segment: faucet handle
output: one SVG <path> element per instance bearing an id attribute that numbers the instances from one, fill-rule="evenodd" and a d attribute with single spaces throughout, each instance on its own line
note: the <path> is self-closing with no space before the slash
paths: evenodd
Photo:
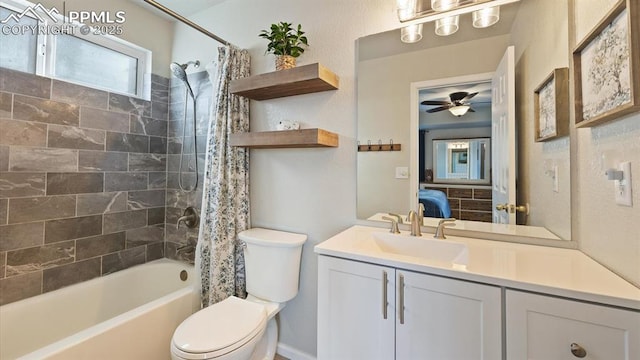
<path id="1" fill-rule="evenodd" d="M 401 215 L 393 213 L 388 213 L 389 216 L 395 217 L 398 224 L 403 224 L 403 219 Z"/>
<path id="2" fill-rule="evenodd" d="M 456 219 L 454 218 L 447 218 L 439 220 L 434 236 L 434 238 L 439 239 L 446 239 L 446 237 L 444 233 L 444 229 L 446 225 L 452 222 L 456 221 Z M 455 223 L 451 225 L 455 226 Z"/>
<path id="3" fill-rule="evenodd" d="M 439 220 L 438 225 L 439 226 L 444 226 L 448 223 L 450 222 L 454 222 L 458 219 L 454 218 L 446 218 Z"/>
<path id="4" fill-rule="evenodd" d="M 398 221 L 394 218 L 385 216 L 381 216 L 383 220 L 387 220 L 391 222 L 391 227 L 390 232 L 395 234 L 399 234 L 400 232 L 399 228 L 398 227 Z M 401 218 L 400 221 L 402 221 Z"/>

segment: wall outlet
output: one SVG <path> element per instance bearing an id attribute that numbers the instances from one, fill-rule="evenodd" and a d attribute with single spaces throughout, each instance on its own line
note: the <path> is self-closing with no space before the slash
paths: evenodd
<path id="1" fill-rule="evenodd" d="M 396 167 L 395 170 L 395 178 L 398 179 L 408 179 L 409 175 L 409 171 L 408 167 Z"/>
<path id="2" fill-rule="evenodd" d="M 618 205 L 633 207 L 632 198 L 632 187 L 631 166 L 631 162 L 623 162 L 618 165 L 618 170 L 622 171 L 623 175 L 621 180 L 615 180 L 615 200 Z"/>

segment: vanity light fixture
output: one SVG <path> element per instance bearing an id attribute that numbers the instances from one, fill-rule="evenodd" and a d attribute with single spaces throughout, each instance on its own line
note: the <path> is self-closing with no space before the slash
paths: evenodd
<path id="1" fill-rule="evenodd" d="M 401 29 L 401 41 L 405 43 L 414 43 L 420 41 L 422 38 L 422 32 L 423 24 L 413 24 L 405 27 Z M 410 19 L 416 16 L 416 10 L 417 0 L 395 0 L 398 8 L 398 15 L 400 19 Z"/>
<path id="2" fill-rule="evenodd" d="M 446 11 L 454 8 L 458 6 L 459 2 L 459 0 L 431 0 L 431 8 L 435 11 Z"/>
<path id="3" fill-rule="evenodd" d="M 398 16 L 401 21 L 406 20 L 410 20 L 416 16 L 416 10 L 417 0 L 396 0 L 397 10 Z"/>
<path id="4" fill-rule="evenodd" d="M 472 23 L 475 28 L 485 28 L 493 25 L 499 21 L 500 17 L 500 6 L 491 7 L 475 11 L 472 14 Z"/>
<path id="5" fill-rule="evenodd" d="M 470 106 L 468 105 L 456 105 L 458 106 L 454 106 L 448 109 L 452 115 L 453 114 L 455 116 L 460 117 L 466 114 L 470 108 Z"/>
<path id="6" fill-rule="evenodd" d="M 429 22 L 435 22 L 435 30 L 437 35 L 444 36 L 453 34 L 459 29 L 459 15 L 472 13 L 472 23 L 475 28 L 485 28 L 496 24 L 500 18 L 500 6 L 520 1 L 521 0 L 430 0 L 431 8 L 427 10 L 423 10 L 417 11 L 417 0 L 396 0 L 398 10 L 397 14 L 401 23 L 408 23 L 407 26 Z"/>
<path id="7" fill-rule="evenodd" d="M 415 25 L 410 25 L 401 29 L 401 41 L 405 43 L 414 43 L 420 41 L 422 38 L 422 32 L 423 24 L 413 24 Z"/>
<path id="8" fill-rule="evenodd" d="M 453 34 L 458 31 L 459 27 L 459 15 L 455 15 L 450 17 L 442 18 L 435 21 L 435 33 L 440 36 L 447 36 Z"/>

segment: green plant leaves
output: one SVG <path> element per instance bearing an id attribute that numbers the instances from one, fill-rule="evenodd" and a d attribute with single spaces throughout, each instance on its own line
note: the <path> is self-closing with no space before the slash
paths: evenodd
<path id="1" fill-rule="evenodd" d="M 282 22 L 270 25 L 270 31 L 262 30 L 258 36 L 263 38 L 269 40 L 265 53 L 272 53 L 276 55 L 289 55 L 297 58 L 303 53 L 308 45 L 308 40 L 300 24 L 297 25 L 297 29 L 292 28 L 292 23 Z"/>

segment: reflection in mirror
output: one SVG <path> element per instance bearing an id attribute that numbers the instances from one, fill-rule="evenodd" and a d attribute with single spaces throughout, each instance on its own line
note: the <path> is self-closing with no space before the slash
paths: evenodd
<path id="1" fill-rule="evenodd" d="M 490 166 L 491 162 L 490 157 L 491 152 L 490 145 L 490 138 L 482 138 L 480 139 L 465 139 L 433 140 L 432 154 L 433 164 L 433 182 L 443 184 L 490 184 Z"/>
<path id="2" fill-rule="evenodd" d="M 571 240 L 569 137 L 564 137 L 542 144 L 534 142 L 533 125 L 533 91 L 553 68 L 568 66 L 568 3 L 552 0 L 520 1 L 501 7 L 501 21 L 485 30 L 471 27 L 471 14 L 460 15 L 460 29 L 453 35 L 444 37 L 435 35 L 433 22 L 425 23 L 422 41 L 412 44 L 401 44 L 399 29 L 358 39 L 358 141 L 363 142 L 392 138 L 394 142 L 420 145 L 420 149 L 403 146 L 401 152 L 373 153 L 358 153 L 358 219 L 377 219 L 378 215 L 390 212 L 405 214 L 411 209 L 415 209 L 418 190 L 411 186 L 413 176 L 420 181 L 420 188 L 435 188 L 446 193 L 453 213 L 459 214 L 461 219 L 474 220 L 483 211 L 491 211 L 480 202 L 493 184 L 436 184 L 435 164 L 421 165 L 433 161 L 433 145 L 419 139 L 431 136 L 431 140 L 490 137 L 491 133 L 464 135 L 456 129 L 450 129 L 450 134 L 436 137 L 432 135 L 435 130 L 423 129 L 422 117 L 430 108 L 420 104 L 426 100 L 448 100 L 411 94 L 410 84 L 421 82 L 436 82 L 440 79 L 475 76 L 494 72 L 507 47 L 515 45 L 516 107 L 517 131 L 516 138 L 517 166 L 507 171 L 517 174 L 517 205 L 529 204 L 529 213 L 517 213 L 518 223 L 532 230 L 533 236 Z M 411 120 L 413 112 L 419 112 L 420 128 L 413 140 Z M 409 172 L 409 179 L 395 177 L 398 168 L 413 168 L 416 173 Z M 552 178 L 544 168 L 551 166 L 558 169 Z M 455 227 L 471 229 L 473 220 Z M 460 153 L 456 159 L 464 161 L 464 156 Z M 452 110 L 440 112 L 453 116 Z M 414 105 L 411 101 L 411 97 L 419 98 Z M 482 107 L 471 104 L 471 108 L 478 110 Z M 471 88 L 458 91 L 474 92 Z M 490 224 L 492 228 L 498 228 L 497 224 Z"/>

